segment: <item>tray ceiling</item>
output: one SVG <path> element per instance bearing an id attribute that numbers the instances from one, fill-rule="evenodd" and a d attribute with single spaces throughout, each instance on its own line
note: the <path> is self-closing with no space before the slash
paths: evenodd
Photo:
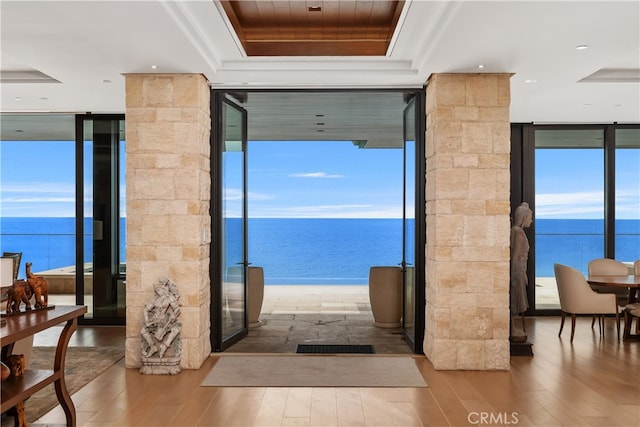
<path id="1" fill-rule="evenodd" d="M 230 1 L 224 0 L 221 4 L 236 34 L 248 56 L 382 56 L 386 55 L 405 1 L 353 1 L 347 0 L 335 1 Z"/>

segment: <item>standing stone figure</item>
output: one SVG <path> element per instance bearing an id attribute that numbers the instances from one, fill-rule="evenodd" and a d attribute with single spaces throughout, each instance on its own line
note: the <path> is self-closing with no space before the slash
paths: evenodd
<path id="1" fill-rule="evenodd" d="M 155 295 L 144 307 L 144 318 L 141 333 L 142 338 L 141 343 L 142 363 L 141 374 L 176 374 L 180 372 L 181 338 L 180 339 L 181 323 L 177 320 L 180 314 L 179 295 L 176 285 L 170 280 L 162 277 L 154 286 Z"/>
<path id="2" fill-rule="evenodd" d="M 524 230 L 532 224 L 532 212 L 527 202 L 522 202 L 515 211 L 513 224 L 511 228 L 510 243 L 511 250 L 510 293 L 510 309 L 512 317 L 511 328 L 511 340 L 515 342 L 525 342 L 527 339 L 524 330 L 517 326 L 513 317 L 525 312 L 529 307 L 527 295 L 528 278 L 527 275 L 527 263 L 530 246 Z"/>

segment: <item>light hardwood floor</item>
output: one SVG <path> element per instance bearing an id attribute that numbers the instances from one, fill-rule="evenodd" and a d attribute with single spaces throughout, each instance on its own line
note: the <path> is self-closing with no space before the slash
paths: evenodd
<path id="1" fill-rule="evenodd" d="M 510 372 L 436 371 L 427 358 L 419 357 L 420 369 L 430 387 L 422 389 L 410 388 L 224 388 L 200 387 L 200 382 L 219 358 L 214 355 L 198 370 L 186 370 L 175 376 L 144 376 L 134 369 L 125 369 L 123 362 L 118 363 L 72 396 L 77 409 L 79 426 L 381 426 L 455 426 L 478 425 L 559 426 L 640 426 L 640 342 L 617 342 L 612 319 L 608 319 L 604 338 L 590 328 L 591 318 L 578 318 L 574 343 L 569 343 L 569 331 L 565 329 L 562 338 L 558 338 L 559 318 L 555 317 L 527 318 L 527 330 L 534 345 L 534 357 L 512 357 Z M 64 424 L 64 415 L 58 406 L 36 423 Z M 79 333 L 95 343 L 100 343 L 100 331 Z"/>

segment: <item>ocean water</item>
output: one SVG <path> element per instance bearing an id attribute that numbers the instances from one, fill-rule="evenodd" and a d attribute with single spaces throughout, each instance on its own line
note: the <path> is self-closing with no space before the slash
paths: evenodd
<path id="1" fill-rule="evenodd" d="M 369 267 L 377 265 L 398 265 L 402 258 L 402 221 L 398 219 L 277 219 L 255 218 L 249 220 L 249 261 L 251 265 L 264 267 L 266 284 L 367 284 Z M 0 218 L 0 251 L 23 252 L 20 276 L 24 277 L 24 264 L 31 261 L 36 272 L 75 264 L 75 218 Z M 590 259 L 602 257 L 604 252 L 604 224 L 602 220 L 564 220 L 536 219 L 535 226 L 536 233 L 535 242 L 536 276 L 553 277 L 553 263 L 557 262 L 573 266 L 586 273 L 587 264 Z M 625 261 L 640 259 L 640 220 L 617 220 L 616 225 L 616 258 Z M 122 217 L 120 254 L 122 263 L 126 258 L 126 220 Z M 85 259 L 91 260 L 91 235 L 85 238 Z M 229 219 L 228 230 L 236 230 L 237 219 Z M 91 222 L 86 218 L 85 229 L 90 229 Z M 231 247 L 230 253 L 238 249 Z"/>

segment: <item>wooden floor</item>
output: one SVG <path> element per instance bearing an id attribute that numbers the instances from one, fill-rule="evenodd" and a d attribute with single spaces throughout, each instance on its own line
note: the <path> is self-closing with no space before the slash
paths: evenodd
<path id="1" fill-rule="evenodd" d="M 211 356 L 199 370 L 186 370 L 175 376 L 143 376 L 135 369 L 125 369 L 123 362 L 117 364 L 72 396 L 77 409 L 79 426 L 388 426 L 454 426 L 477 425 L 560 426 L 640 426 L 640 342 L 616 341 L 612 320 L 608 320 L 605 339 L 590 327 L 590 318 L 578 319 L 574 343 L 569 343 L 569 331 L 565 329 L 563 337 L 558 339 L 559 317 L 528 318 L 527 330 L 534 345 L 534 357 L 512 357 L 510 372 L 436 371 L 427 358 L 420 357 L 420 369 L 430 387 L 422 389 L 412 388 L 224 388 L 200 387 L 200 382 L 219 358 Z M 40 419 L 37 424 L 63 424 L 65 419 L 59 406 Z M 79 332 L 75 345 L 80 341 L 100 343 L 100 329 Z M 113 343 L 107 327 L 105 342 Z"/>

